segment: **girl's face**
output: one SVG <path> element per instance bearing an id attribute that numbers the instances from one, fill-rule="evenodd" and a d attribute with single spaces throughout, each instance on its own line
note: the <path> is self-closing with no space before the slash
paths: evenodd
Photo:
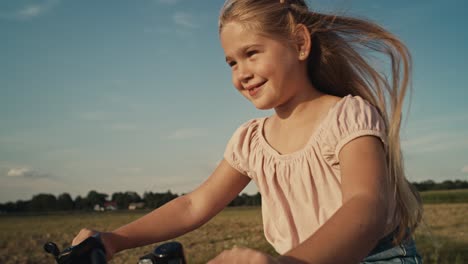
<path id="1" fill-rule="evenodd" d="M 299 52 L 291 45 L 287 45 L 277 40 L 260 35 L 246 29 L 240 24 L 236 22 L 228 22 L 223 28 L 220 35 L 221 43 L 225 53 L 226 61 L 230 66 L 232 70 L 232 82 L 239 92 L 254 104 L 259 109 L 271 109 L 282 105 L 292 98 L 299 88 L 298 82 L 301 72 L 300 67 Z"/>

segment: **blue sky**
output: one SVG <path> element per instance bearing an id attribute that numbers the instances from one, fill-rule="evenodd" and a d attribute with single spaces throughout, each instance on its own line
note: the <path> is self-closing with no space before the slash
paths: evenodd
<path id="1" fill-rule="evenodd" d="M 0 202 L 26 200 L 39 193 L 82 195 L 93 189 L 110 194 L 117 191 L 158 192 L 169 190 L 179 193 L 189 192 L 209 175 L 221 158 L 227 141 L 237 126 L 248 119 L 271 114 L 257 110 L 236 92 L 230 81 L 230 74 L 217 36 L 217 16 L 223 0 L 145 0 L 81 1 L 63 0 L 0 0 L 0 182 Z M 468 23 L 465 13 L 467 5 L 463 0 L 427 1 L 342 0 L 336 1 L 308 1 L 316 11 L 339 12 L 374 20 L 398 35 L 410 47 L 414 62 L 413 94 L 410 111 L 402 128 L 402 140 L 408 176 L 411 181 L 457 179 L 468 180 L 468 143 L 467 62 L 468 32 L 461 27 Z M 252 193 L 256 191 L 251 184 L 245 191 Z"/>

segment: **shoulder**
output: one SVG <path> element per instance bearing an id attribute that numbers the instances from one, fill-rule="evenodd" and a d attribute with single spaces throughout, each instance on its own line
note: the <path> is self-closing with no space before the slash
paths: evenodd
<path id="1" fill-rule="evenodd" d="M 243 174 L 247 175 L 248 167 L 248 160 L 251 153 L 257 149 L 256 147 L 259 143 L 258 133 L 261 133 L 261 126 L 263 123 L 265 118 L 256 118 L 243 123 L 238 127 L 232 135 L 226 146 L 224 154 L 224 158 L 231 166 L 239 171 Z"/>
<path id="2" fill-rule="evenodd" d="M 331 126 L 344 132 L 343 130 L 351 131 L 351 130 L 374 129 L 384 131 L 385 129 L 385 121 L 379 109 L 366 100 L 359 96 L 347 95 L 337 102 L 333 108 L 332 119 L 330 123 Z"/>
<path id="3" fill-rule="evenodd" d="M 245 151 L 250 150 L 252 145 L 255 145 L 258 141 L 259 135 L 263 132 L 261 132 L 264 121 L 267 118 L 255 118 L 241 124 L 234 132 L 228 142 L 226 150 L 230 152 L 234 152 L 242 150 Z"/>
<path id="4" fill-rule="evenodd" d="M 362 118 L 366 116 L 371 117 L 381 117 L 380 112 L 377 107 L 373 106 L 371 103 L 359 96 L 347 95 L 337 102 L 336 107 L 335 105 L 335 110 L 338 116 L 343 120 L 347 118 L 354 119 L 353 116 L 358 116 Z"/>
<path id="5" fill-rule="evenodd" d="M 338 162 L 337 156 L 344 145 L 359 137 L 366 136 L 373 136 L 378 137 L 386 146 L 387 142 L 387 133 L 385 120 L 381 114 L 379 109 L 366 100 L 359 96 L 347 95 L 337 102 L 331 111 L 326 127 L 322 132 L 320 136 L 324 152 L 332 158 L 333 163 Z"/>
<path id="6" fill-rule="evenodd" d="M 265 118 L 254 118 L 256 119 L 251 119 L 241 124 L 234 132 L 232 136 L 231 140 L 244 138 L 248 135 L 252 135 L 261 126 L 264 121 Z"/>

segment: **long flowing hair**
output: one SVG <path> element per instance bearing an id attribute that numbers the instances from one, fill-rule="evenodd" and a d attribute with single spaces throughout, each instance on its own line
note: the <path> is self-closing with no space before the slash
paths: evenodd
<path id="1" fill-rule="evenodd" d="M 267 36 L 286 41 L 294 41 L 294 32 L 298 24 L 306 25 L 311 34 L 312 47 L 307 62 L 308 77 L 315 88 L 327 94 L 343 97 L 349 94 L 360 96 L 377 108 L 386 123 L 388 140 L 387 163 L 388 174 L 397 206 L 394 217 L 399 220 L 398 234 L 395 239 L 396 244 L 405 238 L 408 231 L 412 234 L 421 220 L 423 211 L 420 197 L 417 191 L 408 181 L 405 175 L 403 160 L 400 143 L 400 126 L 402 118 L 403 102 L 407 91 L 411 89 L 410 83 L 411 67 L 411 56 L 406 46 L 394 35 L 375 23 L 362 19 L 336 15 L 319 13 L 311 11 L 304 0 L 227 0 L 221 10 L 219 21 L 219 33 L 226 23 L 234 21 L 240 23 L 246 28 Z M 389 75 L 378 71 L 375 62 L 383 61 L 382 58 L 386 58 L 390 61 Z"/>

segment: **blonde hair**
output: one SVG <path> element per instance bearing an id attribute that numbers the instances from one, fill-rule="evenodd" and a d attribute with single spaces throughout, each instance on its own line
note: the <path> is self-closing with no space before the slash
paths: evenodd
<path id="1" fill-rule="evenodd" d="M 240 23 L 245 27 L 260 34 L 287 41 L 294 41 L 294 32 L 298 24 L 306 25 L 311 34 L 312 45 L 308 61 L 308 75 L 311 82 L 317 89 L 325 93 L 342 97 L 348 95 L 359 95 L 378 109 L 386 123 L 388 140 L 387 159 L 387 167 L 397 204 L 396 215 L 400 220 L 398 234 L 395 239 L 395 243 L 399 242 L 404 239 L 408 231 L 412 234 L 421 220 L 423 211 L 422 204 L 418 193 L 405 177 L 402 154 L 400 144 L 400 125 L 402 117 L 403 100 L 410 85 L 411 57 L 407 48 L 398 38 L 383 28 L 374 23 L 361 19 L 335 15 L 322 14 L 310 11 L 304 0 L 227 0 L 221 10 L 219 21 L 219 33 L 225 24 L 234 21 Z M 387 55 L 391 63 L 391 74 L 390 78 L 374 69 L 365 55 L 376 53 Z M 370 51 L 364 55 L 364 51 Z"/>

